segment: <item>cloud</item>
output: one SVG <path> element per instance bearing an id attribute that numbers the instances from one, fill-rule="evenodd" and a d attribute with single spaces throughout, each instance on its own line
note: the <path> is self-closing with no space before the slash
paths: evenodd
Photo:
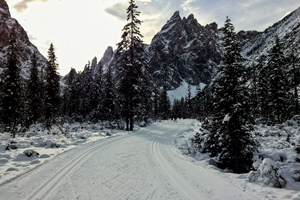
<path id="1" fill-rule="evenodd" d="M 227 1 L 217 0 L 212 1 L 210 0 L 186 0 L 181 4 L 184 14 L 193 13 L 200 24 L 204 25 L 212 22 L 216 22 L 222 28 L 227 15 L 231 19 L 237 31 L 242 30 L 255 30 L 262 31 L 269 26 L 278 21 L 287 13 L 287 10 L 292 11 L 296 9 L 300 6 L 299 0 L 291 0 L 287 1 L 277 0 L 263 0 L 265 1 L 257 0 L 246 1 L 234 0 L 225 0 Z"/>
<path id="2" fill-rule="evenodd" d="M 126 11 L 127 6 L 128 8 L 128 3 L 124 2 L 119 2 L 121 3 L 117 3 L 111 6 L 104 9 L 105 12 L 114 16 L 120 20 L 123 20 L 127 18 Z"/>
<path id="3" fill-rule="evenodd" d="M 237 32 L 241 30 L 255 30 L 262 31 L 266 28 L 279 20 L 286 15 L 287 11 L 292 11 L 300 6 L 299 0 L 291 0 L 287 1 L 277 0 L 263 0 L 265 1 L 257 0 L 246 1 L 234 0 L 186 0 L 166 0 L 162 1 L 158 0 L 138 0 L 137 3 L 138 9 L 141 13 L 139 19 L 143 21 L 141 28 L 141 31 L 144 36 L 143 40 L 147 43 L 149 43 L 153 37 L 163 26 L 178 9 L 181 17 L 186 17 L 193 13 L 197 20 L 202 26 L 210 23 L 215 22 L 222 28 L 227 15 L 232 20 Z M 106 12 L 114 16 L 125 23 L 127 15 L 126 13 L 126 9 L 129 5 L 127 1 L 119 2 L 105 9 Z"/>
<path id="4" fill-rule="evenodd" d="M 49 0 L 21 0 L 23 1 L 17 3 L 12 7 L 14 8 L 20 13 L 25 11 L 28 7 L 28 4 L 32 2 L 46 2 Z"/>

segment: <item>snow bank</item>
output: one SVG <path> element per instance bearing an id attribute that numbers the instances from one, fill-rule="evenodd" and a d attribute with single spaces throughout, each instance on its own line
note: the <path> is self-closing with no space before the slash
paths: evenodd
<path id="1" fill-rule="evenodd" d="M 0 184 L 24 173 L 40 165 L 58 155 L 73 148 L 113 136 L 126 134 L 124 131 L 117 131 L 105 129 L 100 124 L 78 123 L 74 123 L 72 124 L 65 124 L 61 127 L 54 126 L 49 130 L 45 130 L 42 125 L 32 125 L 30 129 L 13 139 L 11 138 L 9 133 L 0 133 Z M 61 133 L 62 129 L 67 132 Z"/>
<path id="2" fill-rule="evenodd" d="M 189 129 L 185 130 L 178 134 L 174 142 L 175 145 L 187 158 L 189 160 L 197 165 L 200 165 L 208 169 L 232 183 L 244 188 L 257 196 L 261 196 L 263 199 L 300 200 L 300 182 L 298 182 L 300 174 L 295 174 L 295 171 L 300 170 L 300 164 L 295 161 L 297 155 L 295 151 L 296 146 L 300 144 L 300 117 L 296 117 L 283 124 L 275 126 L 257 125 L 252 133 L 255 138 L 260 142 L 259 153 L 255 154 L 253 161 L 253 171 L 247 174 L 233 174 L 229 172 L 231 171 L 218 169 L 215 165 L 214 158 L 210 158 L 208 154 L 202 154 L 193 146 L 191 141 L 194 140 L 197 132 L 203 138 L 208 131 L 202 128 L 202 123 L 196 121 Z M 281 189 L 277 188 L 284 187 Z"/>

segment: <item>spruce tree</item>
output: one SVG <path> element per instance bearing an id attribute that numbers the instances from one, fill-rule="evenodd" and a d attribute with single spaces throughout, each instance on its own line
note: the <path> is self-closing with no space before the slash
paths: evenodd
<path id="1" fill-rule="evenodd" d="M 287 59 L 289 61 L 287 66 L 289 69 L 287 78 L 288 77 L 290 77 L 289 82 L 290 87 L 292 91 L 291 92 L 289 103 L 291 105 L 289 110 L 291 115 L 288 117 L 294 117 L 292 116 L 300 114 L 299 98 L 299 94 L 298 87 L 300 83 L 300 65 L 299 61 L 300 59 L 296 57 L 295 47 L 293 45 L 292 48 L 291 47 L 290 52 Z"/>
<path id="2" fill-rule="evenodd" d="M 30 119 L 31 123 L 35 123 L 41 118 L 42 114 L 42 100 L 40 88 L 41 84 L 39 76 L 36 53 L 34 53 L 31 59 L 31 69 L 30 78 L 29 78 L 27 87 L 28 93 L 28 104 L 30 115 Z"/>
<path id="3" fill-rule="evenodd" d="M 103 66 L 101 62 L 99 62 L 96 68 L 95 77 L 94 76 L 93 94 L 93 101 L 92 101 L 94 112 L 94 118 L 98 120 L 103 120 L 104 118 L 105 113 L 103 111 L 103 102 L 105 97 L 104 96 L 104 89 L 105 79 L 103 70 Z"/>
<path id="4" fill-rule="evenodd" d="M 189 82 L 188 84 L 188 93 L 186 97 L 187 115 L 186 117 L 189 118 L 193 117 L 192 116 L 192 104 L 191 99 L 192 101 L 191 94 L 191 86 Z"/>
<path id="5" fill-rule="evenodd" d="M 251 95 L 250 99 L 250 106 L 251 114 L 256 118 L 260 117 L 259 116 L 259 111 L 258 113 L 259 106 L 258 108 L 259 102 L 258 89 L 259 71 L 256 64 L 253 61 L 251 65 L 249 72 L 250 70 L 251 87 L 250 91 Z"/>
<path id="6" fill-rule="evenodd" d="M 54 49 L 52 42 L 48 51 L 48 59 L 46 71 L 46 84 L 45 105 L 45 113 L 46 127 L 50 128 L 51 125 L 56 123 L 59 116 L 60 96 L 60 87 L 59 78 L 60 80 L 57 70 L 58 70 L 58 66 Z"/>
<path id="7" fill-rule="evenodd" d="M 74 91 L 72 90 L 76 87 L 74 87 L 75 81 L 77 77 L 77 73 L 75 69 L 73 68 L 72 67 L 67 77 L 66 82 L 67 86 L 65 89 L 63 99 L 63 112 L 66 117 L 70 118 L 72 115 L 74 111 L 72 110 L 73 104 L 73 102 L 76 102 L 76 95 L 72 94 Z"/>
<path id="8" fill-rule="evenodd" d="M 103 101 L 103 109 L 104 119 L 109 121 L 113 121 L 114 120 L 116 116 L 115 115 L 116 112 L 115 107 L 115 95 L 114 84 L 112 74 L 112 69 L 110 65 L 104 77 L 104 81 L 103 94 L 104 92 Z"/>
<path id="9" fill-rule="evenodd" d="M 138 93 L 138 80 L 141 75 L 141 70 L 145 62 L 143 55 L 144 53 L 143 44 L 141 38 L 142 36 L 138 27 L 142 22 L 137 18 L 140 13 L 137 9 L 139 7 L 135 4 L 135 0 L 129 0 L 129 6 L 127 9 L 127 19 L 128 23 L 123 27 L 122 41 L 117 44 L 117 50 L 116 55 L 118 63 L 119 73 L 118 72 L 119 77 L 118 92 L 119 92 L 122 105 L 122 114 L 125 119 L 126 123 L 126 131 L 133 131 L 134 117 L 134 108 L 136 107 L 138 99 L 136 98 Z"/>
<path id="10" fill-rule="evenodd" d="M 257 85 L 258 103 L 258 114 L 262 122 L 266 122 L 269 120 L 268 105 L 268 98 L 269 100 L 268 91 L 268 74 L 269 74 L 268 70 L 266 66 L 266 56 L 262 55 L 260 57 L 256 66 L 259 72 L 258 75 Z"/>
<path id="11" fill-rule="evenodd" d="M 82 116 L 84 120 L 88 121 L 91 120 L 90 112 L 92 111 L 91 102 L 92 101 L 91 94 L 93 89 L 92 87 L 93 83 L 92 72 L 91 67 L 89 62 L 85 67 L 83 71 L 80 76 L 80 93 L 81 91 L 80 97 L 80 101 L 79 105 L 81 116 Z"/>
<path id="12" fill-rule="evenodd" d="M 21 85 L 20 76 L 19 59 L 18 57 L 19 55 L 15 33 L 15 30 L 13 29 L 10 37 L 7 60 L 6 65 L 4 69 L 2 81 L 2 91 L 1 109 L 2 109 L 1 113 L 3 122 L 6 126 L 8 131 L 12 131 L 14 138 L 15 136 L 15 127 L 18 125 L 20 117 L 21 97 Z"/>
<path id="13" fill-rule="evenodd" d="M 161 71 L 162 81 L 162 88 L 160 98 L 161 96 L 160 103 L 160 114 L 162 118 L 163 119 L 165 120 L 169 118 L 170 110 L 170 101 L 167 92 L 169 81 L 169 70 L 167 65 L 163 60 L 162 63 Z M 173 113 L 176 115 L 178 115 L 178 113 Z"/>
<path id="14" fill-rule="evenodd" d="M 159 100 L 160 98 L 159 85 L 157 80 L 154 80 L 153 87 L 153 94 L 152 92 L 153 96 L 152 95 L 153 103 L 153 117 L 155 121 L 159 118 Z"/>
<path id="15" fill-rule="evenodd" d="M 218 67 L 218 72 L 219 74 L 216 80 L 217 85 L 215 94 L 217 101 L 215 104 L 215 114 L 213 118 L 213 126 L 210 131 L 206 144 L 211 155 L 217 157 L 219 167 L 232 169 L 236 173 L 241 173 L 249 171 L 252 165 L 253 152 L 257 150 L 257 145 L 253 138 L 251 137 L 250 132 L 246 125 L 247 119 L 248 117 L 245 111 L 246 107 L 244 95 L 245 93 L 245 81 L 244 77 L 245 71 L 244 67 L 242 63 L 244 60 L 240 53 L 239 45 L 236 34 L 234 31 L 234 27 L 229 18 L 225 21 L 223 45 L 224 47 L 223 64 Z"/>
<path id="16" fill-rule="evenodd" d="M 278 37 L 276 37 L 275 44 L 271 50 L 269 54 L 269 59 L 267 64 L 267 68 L 269 73 L 267 78 L 268 82 L 268 110 L 271 116 L 271 120 L 274 122 L 281 123 L 286 119 L 286 113 L 288 98 L 288 83 L 287 79 L 285 75 L 286 71 L 284 69 L 285 61 L 281 47 L 280 42 Z"/>
<path id="17" fill-rule="evenodd" d="M 148 65 L 146 62 L 141 69 L 141 74 L 138 80 L 138 86 L 137 105 L 136 110 L 135 112 L 137 116 L 137 120 L 140 122 L 144 122 L 146 124 L 151 116 L 152 112 L 152 110 L 151 103 L 152 105 L 151 98 L 152 90 L 150 80 L 151 82 L 151 76 L 148 70 Z"/>

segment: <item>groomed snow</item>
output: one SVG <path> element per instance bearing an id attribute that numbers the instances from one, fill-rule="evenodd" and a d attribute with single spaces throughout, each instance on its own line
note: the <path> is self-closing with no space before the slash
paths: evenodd
<path id="1" fill-rule="evenodd" d="M 197 128 L 196 120 L 178 120 L 178 124 L 168 119 L 168 121 L 156 122 L 147 127 L 138 129 L 128 134 L 96 141 L 79 146 L 54 157 L 38 167 L 0 185 L 0 199 L 126 199 L 218 199 L 222 200 L 259 199 L 289 199 L 287 193 L 292 197 L 300 197 L 298 192 L 275 189 L 254 184 L 246 181 L 246 174 L 237 175 L 223 172 L 210 165 L 205 161 L 182 154 L 182 147 L 187 143 L 188 135 L 194 133 Z"/>

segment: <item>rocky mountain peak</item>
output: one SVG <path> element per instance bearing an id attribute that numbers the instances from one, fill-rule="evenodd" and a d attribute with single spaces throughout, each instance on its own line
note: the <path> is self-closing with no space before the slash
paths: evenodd
<path id="1" fill-rule="evenodd" d="M 18 51 L 22 52 L 19 57 L 21 72 L 21 76 L 26 80 L 29 76 L 29 70 L 31 62 L 30 61 L 34 52 L 36 54 L 39 66 L 42 68 L 46 66 L 46 60 L 44 56 L 40 54 L 38 50 L 29 40 L 29 38 L 26 32 L 16 19 L 12 18 L 10 14 L 9 8 L 5 0 L 0 0 L 0 74 L 3 69 L 2 67 L 6 61 L 7 53 L 7 47 L 9 46 L 10 36 L 12 33 L 12 31 L 15 31 L 16 38 Z"/>
<path id="2" fill-rule="evenodd" d="M 162 63 L 166 63 L 169 67 L 171 75 L 170 82 L 170 89 L 174 89 L 178 87 L 183 79 L 189 83 L 195 85 L 201 83 L 208 83 L 210 80 L 215 66 L 220 62 L 221 56 L 218 41 L 218 32 L 216 23 L 208 26 L 201 26 L 195 18 L 193 14 L 190 15 L 186 18 L 181 19 L 177 10 L 172 17 L 154 37 L 146 53 L 149 55 L 149 60 L 151 67 L 151 71 L 154 77 L 160 78 L 159 72 L 162 66 Z"/>
<path id="3" fill-rule="evenodd" d="M 218 32 L 218 24 L 215 22 L 208 24 L 204 27 L 207 29 L 211 30 L 215 32 Z"/>
<path id="4" fill-rule="evenodd" d="M 18 39 L 24 42 L 29 42 L 29 39 L 26 32 L 18 22 L 18 21 L 11 17 L 10 13 L 9 8 L 5 0 L 0 0 L 0 48 L 3 47 L 7 46 L 9 42 L 9 38 L 12 31 L 14 29 L 15 32 Z"/>
<path id="5" fill-rule="evenodd" d="M 2 19 L 6 19 L 11 17 L 8 5 L 5 0 L 0 0 L 0 20 Z"/>
<path id="6" fill-rule="evenodd" d="M 191 21 L 189 20 L 194 20 L 195 19 L 193 14 L 190 14 L 187 19 L 187 20 Z"/>
<path id="7" fill-rule="evenodd" d="M 100 61 L 102 65 L 106 68 L 107 68 L 107 67 L 110 63 L 111 59 L 112 60 L 114 53 L 113 48 L 110 46 L 109 46 L 104 53 L 102 59 Z"/>
<path id="8" fill-rule="evenodd" d="M 176 11 L 170 19 L 170 21 L 181 19 L 179 11 Z"/>

